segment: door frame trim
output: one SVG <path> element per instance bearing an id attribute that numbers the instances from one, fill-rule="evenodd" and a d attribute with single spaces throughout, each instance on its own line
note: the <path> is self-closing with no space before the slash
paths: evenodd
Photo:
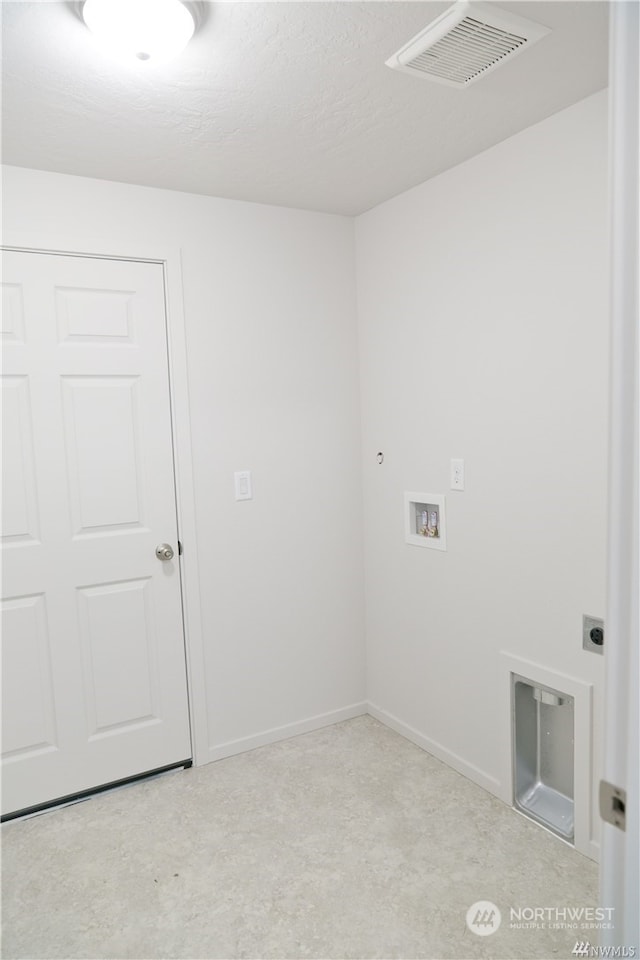
<path id="1" fill-rule="evenodd" d="M 190 407 L 181 248 L 154 244 L 153 249 L 132 243 L 118 249 L 103 239 L 54 234 L 43 231 L 37 234 L 22 235 L 14 231 L 4 235 L 0 249 L 20 252 L 154 263 L 160 264 L 163 269 L 171 414 L 173 463 L 175 483 L 178 533 L 183 548 L 179 563 L 182 591 L 182 607 L 191 740 L 194 766 L 208 762 L 208 719 L 204 651 L 200 595 L 196 513 L 192 448 Z"/>
<path id="2" fill-rule="evenodd" d="M 616 910 L 612 929 L 602 929 L 599 944 L 606 948 L 640 947 L 640 926 L 637 907 L 640 894 L 640 872 L 637 858 L 640 832 L 639 694 L 637 681 L 640 657 L 640 611 L 638 601 L 638 582 L 640 546 L 639 498 L 640 409 L 639 405 L 640 373 L 639 249 L 640 193 L 638 186 L 640 155 L 639 102 L 640 12 L 637 3 L 611 3 L 610 10 L 609 101 L 610 330 L 611 342 L 610 372 L 607 601 L 606 617 L 604 751 L 600 777 L 627 792 L 626 828 L 622 830 L 604 819 L 601 824 L 600 905 Z"/>

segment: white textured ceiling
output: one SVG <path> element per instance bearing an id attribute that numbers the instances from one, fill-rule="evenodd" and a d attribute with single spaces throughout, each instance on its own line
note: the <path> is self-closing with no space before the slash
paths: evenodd
<path id="1" fill-rule="evenodd" d="M 162 68 L 137 62 L 124 69 L 104 55 L 77 15 L 78 4 L 58 2 L 3 2 L 3 160 L 9 164 L 217 196 L 354 215 L 439 173 L 607 85 L 607 3 L 560 0 L 495 4 L 549 26 L 553 32 L 531 49 L 465 90 L 452 89 L 389 70 L 384 61 L 451 3 L 396 0 L 324 2 L 228 2 L 199 4 L 202 21 L 195 37 L 180 58 Z"/>

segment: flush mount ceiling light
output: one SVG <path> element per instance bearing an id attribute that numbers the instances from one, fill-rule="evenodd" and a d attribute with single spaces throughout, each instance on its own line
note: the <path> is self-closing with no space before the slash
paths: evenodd
<path id="1" fill-rule="evenodd" d="M 143 61 L 165 62 L 177 56 L 188 43 L 194 32 L 194 20 L 191 14 L 180 0 L 85 0 L 82 11 L 83 18 L 87 26 L 101 42 L 120 54 Z"/>

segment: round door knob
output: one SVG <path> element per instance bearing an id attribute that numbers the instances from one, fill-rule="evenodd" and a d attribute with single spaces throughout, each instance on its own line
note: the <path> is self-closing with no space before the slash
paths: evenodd
<path id="1" fill-rule="evenodd" d="M 166 561 L 170 560 L 174 557 L 174 553 L 173 549 L 170 545 L 166 543 L 162 543 L 156 547 L 156 557 L 162 561 Z"/>

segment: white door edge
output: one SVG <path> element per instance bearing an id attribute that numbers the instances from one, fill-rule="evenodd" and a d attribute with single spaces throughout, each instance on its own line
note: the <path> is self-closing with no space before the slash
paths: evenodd
<path id="1" fill-rule="evenodd" d="M 2 248 L 27 252 L 161 263 L 164 277 L 174 465 L 178 527 L 183 550 L 180 562 L 187 676 L 193 757 L 194 766 L 208 762 L 208 733 L 203 636 L 198 569 L 198 551 L 188 379 L 187 354 L 182 275 L 181 248 L 162 245 L 150 249 L 147 245 L 127 244 L 125 248 L 115 249 L 112 244 L 96 238 L 39 231 L 27 234 L 12 232 L 2 237 Z"/>
<path id="2" fill-rule="evenodd" d="M 640 415 L 638 407 L 638 389 L 640 382 L 640 349 L 638 231 L 640 216 L 639 170 L 640 166 L 639 109 L 640 8 L 637 3 L 612 3 L 610 17 L 610 185 L 611 315 L 608 595 L 605 648 L 605 746 L 602 779 L 626 791 L 626 830 L 605 822 L 602 826 L 600 891 L 601 907 L 614 908 L 614 929 L 602 931 L 601 946 L 628 949 L 624 956 L 639 956 L 640 934 L 638 907 L 640 900 L 639 850 L 640 828 L 639 768 L 640 764 L 639 693 L 640 616 L 638 602 L 640 525 L 638 510 L 640 478 L 638 464 Z"/>

